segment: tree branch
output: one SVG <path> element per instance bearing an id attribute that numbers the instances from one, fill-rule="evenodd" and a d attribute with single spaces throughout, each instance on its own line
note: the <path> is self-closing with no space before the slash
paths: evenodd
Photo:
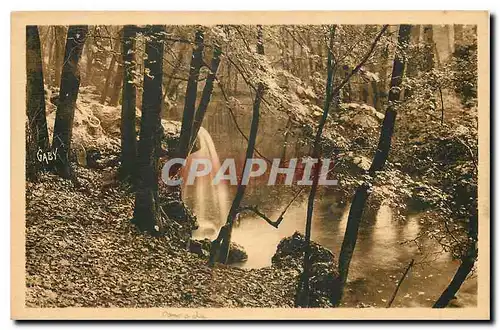
<path id="1" fill-rule="evenodd" d="M 297 192 L 281 213 L 277 219 L 276 221 L 273 221 L 263 213 L 262 212 L 258 210 L 257 206 L 253 205 L 249 206 L 243 206 L 238 209 L 238 213 L 240 213 L 246 211 L 251 211 L 266 221 L 267 223 L 276 228 L 278 228 L 284 218 L 284 216 L 288 209 L 291 205 L 305 188 L 305 186 L 302 186 Z"/>
<path id="2" fill-rule="evenodd" d="M 336 88 L 334 88 L 331 94 L 335 97 L 336 94 L 348 83 L 352 76 L 356 74 L 367 61 L 371 56 L 378 42 L 384 33 L 387 29 L 389 25 L 386 24 L 378 34 L 372 44 L 369 50 L 365 55 L 361 61 L 344 79 Z M 331 103 L 332 97 L 329 101 L 329 103 Z"/>

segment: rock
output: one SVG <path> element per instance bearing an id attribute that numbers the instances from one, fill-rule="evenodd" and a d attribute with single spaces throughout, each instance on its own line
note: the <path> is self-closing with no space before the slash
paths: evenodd
<path id="1" fill-rule="evenodd" d="M 303 235 L 296 231 L 292 236 L 282 239 L 278 245 L 276 253 L 272 256 L 272 265 L 279 267 L 288 268 L 295 267 L 302 268 L 302 259 L 305 248 L 305 240 Z M 316 243 L 311 241 L 311 257 L 312 263 L 325 262 L 335 263 L 335 257 L 331 251 Z"/>
<path id="2" fill-rule="evenodd" d="M 207 250 L 202 247 L 204 247 L 202 242 L 195 240 L 190 240 L 189 247 L 189 252 L 193 253 L 201 257 L 208 257 L 209 255 L 209 251 L 207 254 Z"/>
<path id="3" fill-rule="evenodd" d="M 248 255 L 242 246 L 236 243 L 231 242 L 228 256 L 227 264 L 232 264 L 245 261 L 248 259 Z M 192 243 L 195 247 L 192 248 L 197 252 L 192 252 L 200 256 L 207 257 L 210 255 L 211 244 L 212 242 L 210 239 L 206 238 L 202 240 L 197 240 L 191 238 L 190 251 L 191 252 L 191 245 Z M 204 252 L 198 252 L 198 249 L 200 249 Z"/>
<path id="4" fill-rule="evenodd" d="M 246 252 L 242 246 L 236 243 L 232 242 L 231 241 L 228 257 L 227 263 L 229 264 L 241 262 L 248 260 L 248 256 Z"/>
<path id="5" fill-rule="evenodd" d="M 331 251 L 316 243 L 311 241 L 311 267 L 309 277 L 310 288 L 309 295 L 309 300 L 311 307 L 328 307 L 335 303 L 338 298 L 340 283 L 337 263 L 334 255 Z M 303 259 L 306 245 L 304 236 L 296 231 L 292 236 L 282 239 L 278 245 L 276 253 L 272 256 L 272 263 L 275 267 L 288 269 L 292 268 L 302 273 Z"/>
<path id="6" fill-rule="evenodd" d="M 164 210 L 168 217 L 173 219 L 182 224 L 188 222 L 193 215 L 192 214 L 185 204 L 185 203 L 180 200 L 175 199 L 168 196 L 162 204 Z"/>

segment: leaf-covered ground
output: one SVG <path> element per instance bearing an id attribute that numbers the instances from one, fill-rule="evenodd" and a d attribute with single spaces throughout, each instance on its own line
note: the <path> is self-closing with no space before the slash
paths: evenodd
<path id="1" fill-rule="evenodd" d="M 292 307 L 296 273 L 270 267 L 256 270 L 246 270 L 233 267 L 218 265 L 214 268 L 208 268 L 205 260 L 187 251 L 170 237 L 155 238 L 139 233 L 129 221 L 133 214 L 134 196 L 119 187 L 103 188 L 108 173 L 103 170 L 94 170 L 78 168 L 76 173 L 82 186 L 75 188 L 71 182 L 50 174 L 43 174 L 38 183 L 27 183 L 26 198 L 26 306 L 31 307 L 223 307 Z"/>

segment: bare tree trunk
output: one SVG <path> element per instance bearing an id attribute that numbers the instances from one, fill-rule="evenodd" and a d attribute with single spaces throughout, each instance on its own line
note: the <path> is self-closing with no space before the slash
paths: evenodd
<path id="1" fill-rule="evenodd" d="M 144 62 L 145 69 L 141 123 L 140 138 L 138 146 L 138 160 L 137 186 L 133 222 L 141 232 L 147 232 L 153 235 L 158 235 L 163 232 L 163 228 L 159 212 L 158 198 L 159 158 L 161 136 L 163 132 L 160 118 L 162 98 L 163 56 L 164 46 L 163 42 L 165 27 L 160 25 L 154 25 L 149 29 L 150 39 L 146 44 L 146 50 L 147 58 Z M 145 72 L 149 70 L 149 74 Z"/>
<path id="2" fill-rule="evenodd" d="M 463 25 L 458 24 L 454 24 L 456 25 L 453 25 L 454 33 L 454 51 L 456 51 L 460 45 L 463 45 L 464 41 Z"/>
<path id="3" fill-rule="evenodd" d="M 382 170 L 388 157 L 391 145 L 392 137 L 394 130 L 395 122 L 397 113 L 396 106 L 400 99 L 400 88 L 402 84 L 405 65 L 405 60 L 403 52 L 406 51 L 409 41 L 409 34 L 411 30 L 411 25 L 401 25 L 400 28 L 398 42 L 398 49 L 395 56 L 391 78 L 391 87 L 389 93 L 388 105 L 382 125 L 381 132 L 376 152 L 373 161 L 369 170 L 370 174 L 374 175 L 376 171 Z"/>
<path id="4" fill-rule="evenodd" d="M 382 170 L 388 158 L 396 117 L 396 105 L 400 98 L 400 89 L 403 77 L 405 62 L 404 54 L 409 42 L 411 29 L 411 25 L 401 25 L 399 29 L 398 46 L 396 53 L 392 72 L 391 85 L 389 93 L 389 102 L 382 125 L 379 141 L 376 152 L 369 171 L 371 177 L 375 176 L 376 172 Z M 340 303 L 347 278 L 350 264 L 356 243 L 359 226 L 368 197 L 371 184 L 365 181 L 356 191 L 351 205 L 344 237 L 339 258 L 340 290 L 337 304 Z"/>
<path id="5" fill-rule="evenodd" d="M 201 30 L 197 30 L 195 34 L 195 46 L 192 57 L 188 82 L 187 84 L 182 122 L 179 145 L 177 152 L 179 158 L 186 158 L 190 152 L 189 148 L 193 131 L 193 123 L 196 109 L 197 87 L 199 78 L 199 74 L 202 63 L 202 59 L 204 44 L 203 33 Z"/>
<path id="6" fill-rule="evenodd" d="M 26 26 L 26 75 L 27 79 L 26 90 L 26 110 L 29 122 L 28 126 L 29 142 L 31 145 L 27 146 L 26 155 L 26 172 L 28 178 L 35 178 L 44 165 L 37 161 L 35 154 L 38 150 L 47 151 L 49 144 L 48 134 L 44 93 L 43 68 L 41 49 L 41 45 L 37 26 Z"/>
<path id="7" fill-rule="evenodd" d="M 117 106 L 120 98 L 120 92 L 122 89 L 123 81 L 124 69 L 124 65 L 119 63 L 118 63 L 117 67 L 117 71 L 114 82 L 111 97 L 109 103 L 110 106 Z"/>
<path id="8" fill-rule="evenodd" d="M 87 43 L 85 51 L 86 64 L 85 73 L 85 85 L 88 86 L 92 84 L 93 72 L 93 67 L 94 57 L 93 52 L 91 48 L 89 45 L 92 39 L 93 38 L 87 38 L 86 44 Z M 93 34 L 95 34 L 96 29 L 95 25 L 93 29 Z"/>
<path id="9" fill-rule="evenodd" d="M 388 308 L 390 308 L 396 297 L 400 287 L 407 275 L 414 263 L 414 259 L 412 259 L 406 268 L 396 287 L 394 292 L 386 306 Z"/>
<path id="10" fill-rule="evenodd" d="M 33 136 L 33 140 L 40 149 L 46 151 L 49 146 L 48 131 L 47 127 L 43 77 L 41 53 L 41 46 L 37 26 L 26 26 L 26 60 L 27 76 L 26 93 L 27 112 L 30 125 L 30 129 Z"/>
<path id="11" fill-rule="evenodd" d="M 421 68 L 425 71 L 429 71 L 433 69 L 434 67 L 434 50 L 433 29 L 432 25 L 424 25 L 423 30 L 424 47 L 423 54 L 424 58 L 423 59 L 423 68 Z"/>
<path id="12" fill-rule="evenodd" d="M 114 72 L 114 68 L 116 63 L 116 53 L 117 53 L 120 46 L 120 42 L 119 37 L 115 42 L 113 48 L 111 52 L 112 58 L 109 66 L 107 72 L 105 83 L 101 97 L 100 103 L 105 105 L 106 101 L 109 87 L 111 83 L 111 79 Z"/>
<path id="13" fill-rule="evenodd" d="M 433 308 L 445 308 L 454 297 L 473 268 L 478 254 L 477 246 L 478 224 L 478 219 L 477 210 L 474 210 L 472 215 L 469 220 L 469 226 L 468 237 L 469 237 L 467 250 L 465 254 L 462 258 L 461 263 L 449 285 L 443 292 L 433 306 Z"/>
<path id="14" fill-rule="evenodd" d="M 380 73 L 379 90 L 380 110 L 384 106 L 388 96 L 387 85 L 388 87 L 388 66 L 389 50 L 387 45 L 382 52 L 381 60 L 382 64 L 381 63 Z"/>
<path id="15" fill-rule="evenodd" d="M 78 65 L 82 52 L 88 28 L 84 25 L 69 26 L 66 44 L 59 99 L 56 114 L 53 137 L 53 148 L 56 153 L 56 168 L 59 174 L 65 178 L 70 178 L 72 173 L 69 162 L 69 155 L 72 136 L 72 129 L 74 116 L 74 112 L 80 83 L 80 74 Z"/>
<path id="16" fill-rule="evenodd" d="M 136 26 L 130 25 L 126 25 L 123 29 L 123 35 L 122 54 L 124 66 L 124 73 L 122 99 L 121 122 L 121 152 L 120 179 L 125 180 L 131 179 L 133 183 L 135 176 L 134 170 L 135 170 L 137 150 L 136 131 L 136 87 L 134 83 L 134 71 L 136 67 L 135 47 Z"/>
<path id="17" fill-rule="evenodd" d="M 232 231 L 234 220 L 237 215 L 246 190 L 246 185 L 241 182 L 238 185 L 236 194 L 227 217 L 226 224 L 222 227 L 218 238 L 212 242 L 212 246 L 210 254 L 210 259 L 209 263 L 212 264 L 216 261 L 226 264 L 227 260 L 231 241 Z M 245 163 L 242 172 L 242 178 L 248 160 L 252 158 L 254 153 L 258 130 L 260 113 L 260 106 L 264 92 L 264 87 L 263 83 L 259 82 L 257 87 L 257 91 L 255 97 L 252 114 L 252 120 L 248 140 Z M 264 53 L 263 37 L 262 32 L 262 26 L 258 25 L 258 30 L 257 53 L 263 55 Z"/>
<path id="18" fill-rule="evenodd" d="M 196 140 L 198 132 L 200 128 L 210 101 L 213 90 L 214 83 L 220 62 L 221 49 L 217 45 L 214 49 L 213 55 L 210 68 L 210 72 L 207 77 L 206 81 L 199 104 L 194 119 L 193 126 L 189 148 L 189 153 L 192 148 Z"/>
<path id="19" fill-rule="evenodd" d="M 55 72 L 54 79 L 54 86 L 60 87 L 61 81 L 61 72 L 63 69 L 63 55 L 65 59 L 65 55 L 63 47 L 64 34 L 65 30 L 64 26 L 54 26 L 55 42 L 55 47 L 54 51 L 55 55 L 55 64 L 54 68 Z"/>
<path id="20" fill-rule="evenodd" d="M 49 84 L 49 77 L 50 77 L 48 73 L 49 69 L 49 65 L 48 56 L 48 48 L 50 48 L 50 43 L 51 27 L 47 26 L 45 30 L 44 36 L 40 36 L 41 59 L 42 63 L 42 70 L 44 77 L 44 78 L 47 82 L 48 86 Z M 43 34 L 42 33 L 42 29 L 39 29 L 39 35 Z"/>
<path id="21" fill-rule="evenodd" d="M 47 46 L 48 50 L 47 65 L 47 69 L 45 72 L 45 79 L 47 84 L 51 86 L 53 86 L 53 80 L 52 76 L 51 67 L 53 66 L 54 60 L 53 56 L 54 52 L 55 40 L 53 33 L 52 34 L 53 27 L 50 27 L 48 33 L 49 33 Z"/>
<path id="22" fill-rule="evenodd" d="M 446 25 L 446 34 L 448 54 L 447 58 L 450 58 L 452 55 L 454 51 L 454 45 L 452 36 L 453 26 L 454 25 Z"/>
<path id="23" fill-rule="evenodd" d="M 178 73 L 179 72 L 182 65 L 183 59 L 184 59 L 185 49 L 184 45 L 182 45 L 180 50 L 173 68 L 172 69 L 171 73 L 165 85 L 163 98 L 164 102 L 166 101 L 167 97 L 171 96 L 172 88 L 172 83 L 174 79 L 174 78 Z"/>
<path id="24" fill-rule="evenodd" d="M 311 76 L 316 70 L 316 69 L 312 56 L 309 55 L 308 58 L 309 68 L 309 72 Z M 310 33 L 307 33 L 306 37 L 307 47 L 308 47 L 310 52 L 314 51 L 313 50 L 313 46 Z"/>
<path id="25" fill-rule="evenodd" d="M 308 200 L 305 236 L 305 241 L 306 247 L 303 262 L 303 272 L 299 282 L 295 304 L 296 306 L 305 307 L 309 306 L 309 294 L 310 262 L 311 250 L 310 243 L 314 202 L 318 184 L 320 163 L 312 169 L 312 184 Z M 321 142 L 323 130 L 329 111 L 332 98 L 337 96 L 331 94 L 332 90 L 333 74 L 333 57 L 332 50 L 336 27 L 334 24 L 330 29 L 330 38 L 328 50 L 327 69 L 326 94 L 324 103 L 323 114 L 316 133 L 312 155 L 312 159 L 318 159 L 320 155 Z"/>

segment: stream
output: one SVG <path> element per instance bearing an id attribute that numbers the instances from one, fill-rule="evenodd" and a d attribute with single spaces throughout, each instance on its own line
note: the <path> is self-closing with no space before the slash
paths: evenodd
<path id="1" fill-rule="evenodd" d="M 416 261 L 398 291 L 393 307 L 430 307 L 449 283 L 459 265 L 459 261 L 454 261 L 448 253 L 443 251 L 437 242 L 419 239 L 420 251 L 415 243 L 407 242 L 416 238 L 425 227 L 420 221 L 418 214 L 408 215 L 404 221 L 394 220 L 391 208 L 383 204 L 371 219 L 363 219 L 359 231 L 358 238 L 349 271 L 347 289 L 349 293 L 345 295 L 344 304 L 351 307 L 367 304 L 379 307 L 385 307 L 404 271 L 412 259 Z M 272 257 L 280 240 L 296 231 L 304 232 L 307 206 L 307 193 L 305 197 L 297 199 L 288 209 L 284 220 L 277 230 L 252 213 L 245 213 L 233 230 L 232 240 L 243 246 L 248 254 L 248 261 L 235 266 L 245 268 L 258 268 L 270 266 Z M 206 180 L 197 179 L 194 186 L 184 188 L 184 199 L 197 215 L 201 228 L 194 233 L 194 238 L 215 237 L 220 226 L 224 221 L 236 190 L 234 186 L 226 186 L 216 189 Z M 202 147 L 197 153 L 221 162 L 227 158 L 243 159 L 247 142 L 238 131 L 223 102 L 216 99 L 211 102 L 210 114 L 205 118 L 203 125 L 209 134 L 203 134 Z M 313 216 L 312 239 L 329 249 L 338 257 L 347 222 L 349 205 L 338 206 L 335 187 L 322 188 L 318 191 Z M 288 158 L 306 155 L 308 151 L 291 140 L 287 142 L 287 149 L 283 152 L 285 141 L 283 130 L 287 121 L 273 114 L 264 114 L 261 120 L 256 148 L 268 158 L 281 157 L 284 153 Z M 259 205 L 271 219 L 276 219 L 293 197 L 293 186 L 271 186 L 255 183 L 248 186 L 244 200 L 244 205 Z M 477 279 L 472 275 L 463 285 L 454 302 L 455 306 L 476 306 Z M 235 116 L 243 133 L 249 131 L 251 117 L 248 111 Z M 245 107 L 252 106 L 249 99 Z"/>

